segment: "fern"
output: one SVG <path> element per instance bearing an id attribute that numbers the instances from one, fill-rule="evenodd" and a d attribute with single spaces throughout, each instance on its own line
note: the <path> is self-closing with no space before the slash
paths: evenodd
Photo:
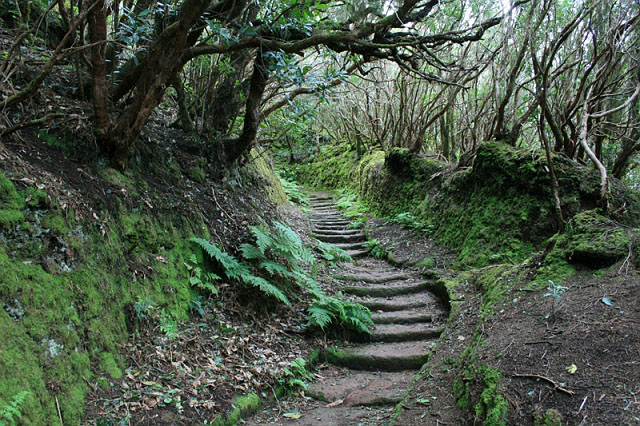
<path id="1" fill-rule="evenodd" d="M 323 330 L 334 322 L 338 325 L 347 329 L 369 334 L 370 332 L 369 326 L 373 326 L 370 310 L 361 304 L 349 301 L 345 301 L 341 293 L 338 293 L 334 296 L 323 296 L 317 299 L 307 310 L 309 315 L 308 324 L 312 326 L 318 326 Z"/>
<path id="2" fill-rule="evenodd" d="M 221 250 L 216 246 L 212 244 L 208 241 L 201 238 L 191 238 L 190 241 L 194 242 L 200 246 L 210 257 L 220 263 L 228 278 L 233 279 L 239 279 L 243 271 L 242 266 L 233 256 Z"/>
<path id="3" fill-rule="evenodd" d="M 222 267 L 227 278 L 237 280 L 251 286 L 259 288 L 262 292 L 290 306 L 289 300 L 281 289 L 264 279 L 251 274 L 250 269 L 246 264 L 240 262 L 231 255 L 222 251 L 216 246 L 212 244 L 208 241 L 201 238 L 192 238 L 189 240 L 199 245 L 209 256 L 219 262 Z"/>
<path id="4" fill-rule="evenodd" d="M 21 391 L 12 397 L 11 401 L 7 403 L 7 404 L 0 408 L 0 426 L 12 426 L 17 424 L 19 419 L 22 415 L 22 407 L 26 399 L 30 394 L 28 391 Z"/>
<path id="5" fill-rule="evenodd" d="M 291 203 L 297 204 L 303 206 L 309 206 L 309 200 L 306 194 L 302 191 L 302 187 L 298 183 L 291 179 L 284 178 L 281 176 L 279 176 L 282 185 L 286 195 Z"/>
<path id="6" fill-rule="evenodd" d="M 319 240 L 316 240 L 316 246 L 321 253 L 321 257 L 330 262 L 351 262 L 352 260 L 351 256 L 344 250 L 332 244 L 323 242 Z"/>
<path id="7" fill-rule="evenodd" d="M 266 280 L 260 277 L 248 274 L 242 276 L 242 281 L 246 284 L 259 288 L 262 292 L 268 295 L 273 297 L 279 301 L 287 305 L 291 304 L 284 292 L 277 287 Z"/>

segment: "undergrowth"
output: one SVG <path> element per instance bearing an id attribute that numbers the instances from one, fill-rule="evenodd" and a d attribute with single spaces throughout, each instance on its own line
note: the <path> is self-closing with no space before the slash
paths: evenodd
<path id="1" fill-rule="evenodd" d="M 0 408 L 0 426 L 12 426 L 17 424 L 20 419 L 22 415 L 21 408 L 30 393 L 26 391 L 21 391 L 12 397 L 11 401 L 6 404 Z"/>
<path id="2" fill-rule="evenodd" d="M 367 325 L 371 325 L 370 312 L 367 308 L 359 304 L 343 300 L 342 295 L 330 296 L 325 295 L 316 280 L 306 272 L 305 268 L 313 265 L 315 258 L 312 253 L 293 230 L 280 222 L 274 222 L 272 230 L 263 225 L 250 228 L 255 238 L 255 244 L 243 244 L 240 249 L 244 260 L 239 260 L 202 238 L 194 238 L 190 240 L 200 246 L 209 257 L 215 261 L 225 277 L 259 289 L 263 294 L 287 305 L 291 304 L 290 298 L 298 293 L 293 290 L 297 288 L 310 294 L 313 301 L 308 310 L 308 325 L 316 326 L 323 330 L 331 324 L 340 327 L 366 333 L 370 332 Z M 319 243 L 318 248 L 323 258 L 330 262 L 350 260 L 349 256 L 345 251 L 326 243 Z M 217 277 L 215 274 L 208 277 Z"/>

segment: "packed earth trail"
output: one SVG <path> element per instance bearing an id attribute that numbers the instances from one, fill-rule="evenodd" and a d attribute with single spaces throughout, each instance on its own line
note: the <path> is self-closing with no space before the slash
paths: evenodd
<path id="1" fill-rule="evenodd" d="M 446 311 L 436 297 L 428 290 L 435 277 L 426 277 L 417 270 L 401 269 L 381 260 L 370 257 L 365 245 L 366 235 L 361 229 L 349 229 L 349 222 L 337 209 L 331 196 L 320 193 L 311 198 L 313 234 L 319 240 L 333 244 L 347 251 L 354 261 L 344 264 L 333 277 L 338 283 L 345 296 L 370 308 L 375 327 L 364 341 L 347 341 L 330 344 L 326 351 L 326 363 L 315 372 L 316 379 L 305 391 L 306 398 L 298 409 L 299 414 L 272 419 L 254 419 L 255 424 L 337 425 L 383 425 L 392 422 L 396 405 L 401 402 L 420 368 L 427 360 L 430 352 L 443 329 Z"/>

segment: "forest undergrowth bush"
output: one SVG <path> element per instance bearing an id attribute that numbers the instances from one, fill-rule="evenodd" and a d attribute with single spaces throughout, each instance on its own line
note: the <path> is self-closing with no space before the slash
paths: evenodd
<path id="1" fill-rule="evenodd" d="M 290 297 L 298 297 L 296 289 L 303 290 L 311 296 L 313 302 L 308 309 L 308 325 L 324 330 L 330 325 L 362 333 L 369 333 L 368 325 L 372 325 L 369 310 L 362 305 L 344 300 L 341 294 L 327 296 L 321 289 L 318 283 L 306 270 L 314 264 L 315 258 L 310 249 L 305 247 L 300 237 L 290 228 L 279 222 L 274 222 L 272 230 L 263 225 L 250 227 L 255 239 L 255 244 L 244 243 L 240 248 L 243 260 L 239 260 L 203 238 L 194 238 L 190 240 L 200 246 L 209 257 L 216 262 L 221 272 L 227 279 L 234 280 L 258 289 L 265 295 L 287 305 L 291 305 Z M 329 262 L 338 262 L 350 259 L 347 252 L 325 242 L 318 245 L 322 257 Z"/>

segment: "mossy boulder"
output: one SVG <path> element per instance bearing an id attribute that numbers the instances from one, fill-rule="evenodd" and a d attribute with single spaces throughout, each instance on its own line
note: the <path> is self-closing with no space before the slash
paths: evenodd
<path id="1" fill-rule="evenodd" d="M 600 214 L 595 210 L 590 210 L 578 214 L 570 221 L 565 232 L 557 238 L 553 255 L 556 256 L 561 255 L 568 263 L 578 264 L 593 268 L 600 268 L 608 266 L 630 254 L 638 238 L 638 230 L 622 226 L 618 223 Z"/>

